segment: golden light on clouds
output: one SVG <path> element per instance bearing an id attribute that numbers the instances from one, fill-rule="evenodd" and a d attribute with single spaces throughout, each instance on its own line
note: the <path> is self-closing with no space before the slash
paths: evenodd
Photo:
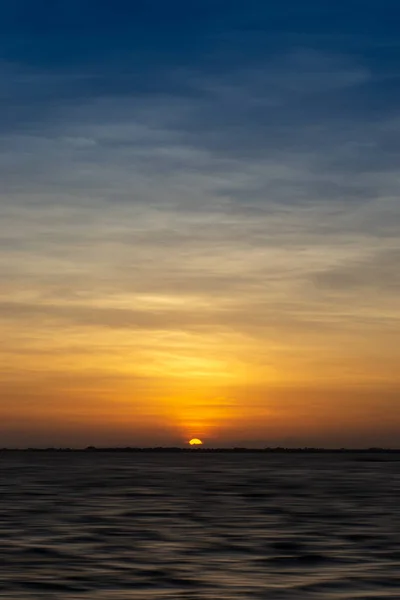
<path id="1" fill-rule="evenodd" d="M 137 95 L 133 112 L 130 99 L 113 94 L 69 103 L 50 101 L 63 109 L 31 127 L 0 137 L 4 185 L 0 197 L 0 443 L 77 443 L 89 443 L 185 445 L 192 438 L 205 439 L 208 444 L 323 443 L 380 443 L 400 427 L 398 400 L 400 387 L 399 296 L 398 174 L 392 160 L 366 172 L 371 156 L 364 157 L 354 175 L 340 158 L 342 142 L 355 161 L 365 151 L 372 152 L 393 129 L 391 121 L 351 128 L 352 142 L 347 148 L 348 122 L 340 133 L 340 119 L 316 129 L 314 104 L 295 98 L 296 88 L 304 91 L 315 66 L 313 60 L 300 72 L 271 72 L 274 81 L 285 81 L 275 108 L 299 104 L 312 107 L 308 123 L 296 123 L 300 111 L 294 110 L 293 148 L 276 150 L 289 132 L 267 128 L 276 138 L 250 131 L 250 147 L 232 142 L 250 126 L 255 96 L 261 103 L 273 90 L 266 65 L 261 79 L 251 68 L 244 79 L 227 78 L 223 86 L 211 82 L 186 98 L 178 94 L 142 99 Z M 206 106 L 218 108 L 210 140 L 202 122 L 193 136 L 180 119 L 201 114 Z M 238 89 L 245 123 L 231 130 L 223 117 Z M 39 78 L 48 89 L 36 99 L 57 98 L 59 76 L 46 78 L 44 69 Z M 10 67 L 5 74 L 12 91 L 24 76 Z M 206 95 L 223 93 L 222 103 L 205 101 Z M 32 111 L 27 97 L 27 115 L 47 115 L 47 109 Z M 321 86 L 321 73 L 332 69 L 331 56 L 316 78 Z M 275 124 L 293 122 L 282 113 Z M 235 102 L 225 114 L 239 114 Z M 192 86 L 201 85 L 202 77 L 193 77 Z M 348 106 L 343 99 L 328 106 Z M 184 74 L 174 69 L 171 81 Z M 25 81 L 32 81 L 30 65 Z M 314 148 L 320 130 L 322 138 Z"/>

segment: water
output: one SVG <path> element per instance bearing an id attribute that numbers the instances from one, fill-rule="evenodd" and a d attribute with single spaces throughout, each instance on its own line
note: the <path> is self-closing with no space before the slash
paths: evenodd
<path id="1" fill-rule="evenodd" d="M 274 455 L 256 454 L 234 455 L 194 454 L 89 454 L 0 454 L 0 597 L 13 599 L 102 600 L 148 599 L 227 600 L 245 599 L 294 600 L 376 600 L 400 597 L 400 462 L 396 456 L 362 457 L 355 455 Z"/>

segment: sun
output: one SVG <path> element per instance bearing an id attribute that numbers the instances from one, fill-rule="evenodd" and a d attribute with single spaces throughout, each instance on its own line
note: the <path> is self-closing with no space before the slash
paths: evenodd
<path id="1" fill-rule="evenodd" d="M 203 443 L 200 439 L 196 438 L 194 438 L 190 440 L 189 443 L 190 446 L 198 446 L 203 444 Z"/>

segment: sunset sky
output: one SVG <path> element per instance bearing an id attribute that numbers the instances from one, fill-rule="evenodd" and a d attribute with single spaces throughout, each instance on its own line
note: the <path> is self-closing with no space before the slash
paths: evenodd
<path id="1" fill-rule="evenodd" d="M 183 445 L 194 436 L 209 446 L 248 445 L 400 446 L 400 34 L 398 1 L 329 1 L 147 0 L 5 0 L 0 7 L 0 446 Z"/>

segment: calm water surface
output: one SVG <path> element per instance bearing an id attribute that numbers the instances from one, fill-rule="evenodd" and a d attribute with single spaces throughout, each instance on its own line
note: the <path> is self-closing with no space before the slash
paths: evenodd
<path id="1" fill-rule="evenodd" d="M 206 455 L 193 452 L 188 454 L 0 454 L 0 597 L 13 599 L 102 600 L 152 599 L 223 600 L 250 599 L 289 600 L 363 600 L 400 599 L 400 463 L 396 456 L 384 456 L 379 460 L 366 460 L 356 455 Z"/>

